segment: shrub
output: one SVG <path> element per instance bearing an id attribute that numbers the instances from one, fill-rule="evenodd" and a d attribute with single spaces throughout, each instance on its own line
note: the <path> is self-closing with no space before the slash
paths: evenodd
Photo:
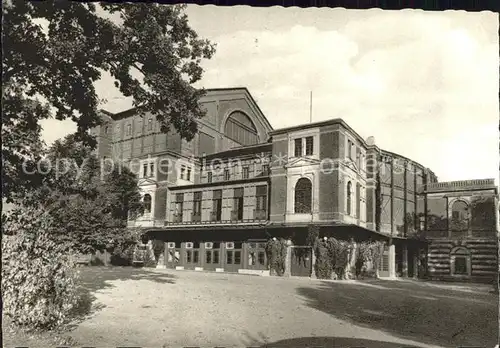
<path id="1" fill-rule="evenodd" d="M 31 328 L 53 328 L 63 323 L 77 301 L 77 274 L 74 263 L 66 245 L 54 241 L 51 237 L 51 219 L 45 213 L 31 209 L 9 221 L 9 224 L 3 228 L 11 232 L 9 236 L 2 236 L 2 291 L 3 313 L 9 317 L 14 324 Z"/>
<path id="2" fill-rule="evenodd" d="M 381 262 L 384 249 L 384 243 L 379 241 L 374 242 L 364 242 L 359 244 L 358 252 L 357 257 L 357 263 L 361 263 L 366 266 L 367 262 L 371 262 L 372 268 L 365 271 L 366 275 L 378 277 L 378 269 Z"/>
<path id="3" fill-rule="evenodd" d="M 144 255 L 144 267 L 149 267 L 153 268 L 157 266 L 157 259 L 155 259 L 155 257 L 151 249 L 149 247 L 145 250 Z"/>
<path id="4" fill-rule="evenodd" d="M 329 251 L 326 243 L 322 240 L 317 239 L 317 240 L 314 244 L 313 250 L 316 256 L 316 260 L 314 269 L 317 279 L 331 279 L 333 270 L 332 264 L 331 259 L 332 261 L 332 256 Z"/>
<path id="5" fill-rule="evenodd" d="M 274 238 L 267 242 L 265 248 L 268 260 L 270 272 L 277 274 L 275 275 L 281 276 L 284 274 L 286 266 L 287 244 L 286 240 L 282 239 L 278 240 Z"/>
<path id="6" fill-rule="evenodd" d="M 161 240 L 154 239 L 152 242 L 152 246 L 156 262 L 158 262 L 160 256 L 164 253 L 165 249 L 165 242 Z"/>
<path id="7" fill-rule="evenodd" d="M 318 279 L 331 279 L 333 275 L 337 279 L 345 279 L 354 275 L 358 277 L 362 274 L 370 276 L 377 276 L 377 270 L 383 254 L 384 243 L 380 242 L 364 242 L 357 244 L 357 248 L 354 250 L 354 240 L 348 241 L 339 240 L 332 237 L 325 240 L 317 238 L 313 248 L 316 257 L 315 272 Z M 369 261 L 373 267 L 366 267 Z"/>
<path id="8" fill-rule="evenodd" d="M 111 265 L 118 266 L 130 266 L 132 263 L 134 257 L 134 253 L 135 245 L 129 245 L 125 246 L 121 246 L 114 249 L 111 255 L 110 260 Z"/>

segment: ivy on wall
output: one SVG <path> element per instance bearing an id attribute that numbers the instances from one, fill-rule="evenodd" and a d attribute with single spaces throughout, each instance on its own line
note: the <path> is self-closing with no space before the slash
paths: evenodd
<path id="1" fill-rule="evenodd" d="M 357 243 L 353 240 L 348 241 L 340 240 L 332 237 L 328 238 L 322 238 L 324 239 L 316 238 L 312 248 L 316 258 L 314 269 L 317 278 L 322 279 L 348 279 L 357 278 L 364 274 L 370 276 L 378 277 L 378 270 L 382 257 L 385 243 L 376 241 L 374 242 L 365 242 Z"/>
<path id="2" fill-rule="evenodd" d="M 375 203 L 375 219 L 376 231 L 380 232 L 381 226 L 381 216 L 382 198 L 381 194 L 380 177 L 380 170 L 377 170 L 376 179 L 375 198 L 376 202 Z"/>

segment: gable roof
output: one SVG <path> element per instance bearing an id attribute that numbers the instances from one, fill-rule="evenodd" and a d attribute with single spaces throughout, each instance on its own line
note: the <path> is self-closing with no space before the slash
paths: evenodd
<path id="1" fill-rule="evenodd" d="M 272 131 L 273 127 L 272 126 L 249 91 L 246 87 L 229 87 L 227 88 L 213 88 L 205 89 L 206 95 L 214 94 L 218 94 L 219 92 L 238 91 L 242 91 L 248 98 L 251 104 L 257 111 L 260 115 L 264 123 L 264 124 L 268 131 Z M 111 117 L 111 118 L 116 119 L 129 116 L 133 114 L 137 108 L 133 107 L 122 111 L 117 113 L 112 113 L 104 109 L 99 110 L 104 114 Z M 200 98 L 203 99 L 203 97 Z"/>

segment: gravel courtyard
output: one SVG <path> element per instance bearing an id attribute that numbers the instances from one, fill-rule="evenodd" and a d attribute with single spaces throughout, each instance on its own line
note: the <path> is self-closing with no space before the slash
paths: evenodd
<path id="1" fill-rule="evenodd" d="M 140 346 L 144 347 L 217 346 L 260 347 L 265 345 L 286 347 L 313 346 L 344 347 L 349 346 L 388 347 L 416 346 L 420 347 L 495 346 L 498 328 L 497 307 L 497 295 L 488 292 L 489 288 L 445 285 L 407 281 L 328 282 L 298 278 L 289 279 L 231 274 L 121 268 L 83 268 L 81 275 L 86 290 L 93 300 L 89 316 L 74 326 L 68 334 L 81 346 Z"/>

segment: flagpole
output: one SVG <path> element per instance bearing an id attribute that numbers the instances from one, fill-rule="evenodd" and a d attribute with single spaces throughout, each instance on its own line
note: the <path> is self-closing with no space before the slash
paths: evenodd
<path id="1" fill-rule="evenodd" d="M 310 92 L 310 123 L 312 123 L 312 89 Z"/>

